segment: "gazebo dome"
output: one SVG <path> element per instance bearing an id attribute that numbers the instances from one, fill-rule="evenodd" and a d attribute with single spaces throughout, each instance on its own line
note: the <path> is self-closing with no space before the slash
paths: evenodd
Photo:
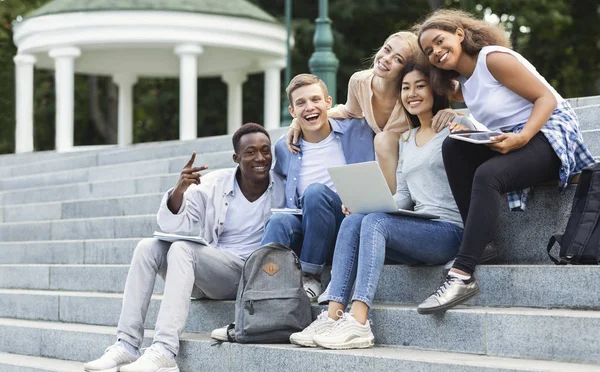
<path id="1" fill-rule="evenodd" d="M 66 150 L 72 147 L 73 110 L 72 85 L 72 73 L 112 76 L 119 89 L 119 145 L 131 144 L 131 88 L 140 77 L 180 77 L 180 140 L 196 139 L 196 77 L 221 77 L 228 87 L 228 132 L 235 131 L 242 123 L 242 86 L 248 74 L 265 72 L 265 128 L 279 127 L 280 71 L 286 64 L 286 29 L 273 17 L 257 6 L 245 0 L 54 0 L 28 14 L 14 26 L 14 42 L 19 51 L 15 59 L 17 66 L 17 99 L 25 103 L 17 106 L 17 152 L 32 150 L 31 95 L 32 67 L 56 70 L 57 98 L 57 150 Z"/>
<path id="2" fill-rule="evenodd" d="M 201 13 L 248 18 L 270 22 L 276 21 L 273 17 L 255 5 L 245 0 L 90 0 L 86 1 L 82 0 L 54 0 L 35 10 L 27 14 L 25 18 L 29 18 L 52 14 L 78 12 L 103 11 L 144 10 L 177 11 L 182 12 Z"/>

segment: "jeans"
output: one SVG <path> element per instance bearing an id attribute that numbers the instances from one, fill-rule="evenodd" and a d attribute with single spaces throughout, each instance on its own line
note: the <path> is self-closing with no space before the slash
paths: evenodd
<path id="1" fill-rule="evenodd" d="M 161 342 L 168 350 L 177 355 L 179 348 L 179 339 L 187 320 L 190 303 L 190 295 L 196 298 L 227 299 L 236 299 L 238 285 L 244 263 L 243 259 L 222 250 L 186 241 L 177 241 L 172 244 L 152 238 L 141 240 L 135 249 L 124 290 L 122 310 L 117 329 L 117 339 L 123 340 L 140 349 L 143 340 L 145 319 L 149 306 L 157 274 L 166 280 L 155 327 L 154 342 Z"/>
<path id="2" fill-rule="evenodd" d="M 326 261 L 331 255 L 344 215 L 341 210 L 342 203 L 340 197 L 333 191 L 323 184 L 314 183 L 310 185 L 305 192 L 302 199 L 302 217 L 288 214 L 278 213 L 272 215 L 266 223 L 265 230 L 261 245 L 273 242 L 282 244 L 299 253 L 302 271 L 311 274 L 317 275 L 321 273 Z"/>
<path id="3" fill-rule="evenodd" d="M 515 151 L 503 155 L 485 146 L 473 144 L 448 137 L 444 142 L 442 148 L 443 159 L 450 187 L 464 223 L 465 228 L 463 241 L 453 267 L 468 273 L 473 273 L 480 257 L 488 243 L 494 238 L 497 228 L 500 211 L 502 194 L 515 190 L 523 189 L 542 182 L 557 179 L 561 163 L 554 150 L 543 133 L 539 131 L 525 146 Z"/>
<path id="4" fill-rule="evenodd" d="M 344 219 L 339 232 L 333 260 L 331 280 L 328 299 L 345 305 L 349 303 L 353 284 L 355 288 L 352 300 L 360 301 L 371 307 L 386 257 L 402 264 L 423 264 L 432 265 L 445 263 L 455 257 L 462 238 L 463 228 L 449 222 L 423 219 L 382 213 L 373 213 L 368 215 L 354 214 Z"/>

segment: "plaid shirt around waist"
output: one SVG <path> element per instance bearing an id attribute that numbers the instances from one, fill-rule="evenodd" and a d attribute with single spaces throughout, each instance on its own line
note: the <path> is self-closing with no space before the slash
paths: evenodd
<path id="1" fill-rule="evenodd" d="M 547 122 L 541 129 L 541 131 L 547 139 L 560 160 L 561 164 L 559 171 L 559 191 L 563 191 L 567 186 L 570 179 L 577 174 L 581 172 L 583 168 L 593 165 L 596 161 L 584 144 L 582 135 L 579 126 L 579 121 L 573 109 L 567 101 L 559 103 Z M 507 194 L 510 209 L 514 211 L 525 211 L 529 192 L 531 192 L 531 187 L 523 190 L 512 191 Z M 521 132 L 526 123 L 521 123 L 512 128 L 512 132 L 517 133 Z"/>

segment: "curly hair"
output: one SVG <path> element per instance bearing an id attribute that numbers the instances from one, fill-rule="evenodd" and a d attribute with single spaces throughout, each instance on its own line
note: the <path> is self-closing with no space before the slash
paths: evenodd
<path id="1" fill-rule="evenodd" d="M 264 133 L 270 141 L 270 134 L 266 131 L 264 127 L 256 123 L 249 122 L 243 125 L 233 134 L 232 139 L 233 148 L 235 153 L 239 153 L 239 147 L 241 139 L 244 135 L 254 133 Z"/>
<path id="2" fill-rule="evenodd" d="M 478 54 L 483 47 L 491 45 L 499 45 L 507 48 L 511 48 L 511 42 L 503 26 L 487 24 L 484 20 L 475 18 L 472 14 L 459 10 L 445 9 L 441 9 L 428 16 L 423 22 L 413 27 L 418 34 L 418 43 L 422 52 L 421 37 L 425 30 L 436 29 L 452 33 L 455 33 L 458 28 L 462 29 L 464 33 L 464 38 L 461 44 L 463 51 L 469 55 L 473 56 Z M 454 92 L 454 85 L 451 81 L 459 76 L 458 72 L 450 70 L 443 70 L 436 68 L 431 71 L 431 77 L 432 85 L 438 93 L 448 94 Z"/>

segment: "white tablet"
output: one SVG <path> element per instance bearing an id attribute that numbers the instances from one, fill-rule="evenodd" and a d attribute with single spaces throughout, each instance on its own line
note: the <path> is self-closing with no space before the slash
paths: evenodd
<path id="1" fill-rule="evenodd" d="M 488 144 L 496 142 L 490 139 L 497 136 L 502 135 L 502 132 L 492 131 L 464 131 L 453 133 L 449 135 L 452 138 L 460 140 L 477 144 Z"/>

